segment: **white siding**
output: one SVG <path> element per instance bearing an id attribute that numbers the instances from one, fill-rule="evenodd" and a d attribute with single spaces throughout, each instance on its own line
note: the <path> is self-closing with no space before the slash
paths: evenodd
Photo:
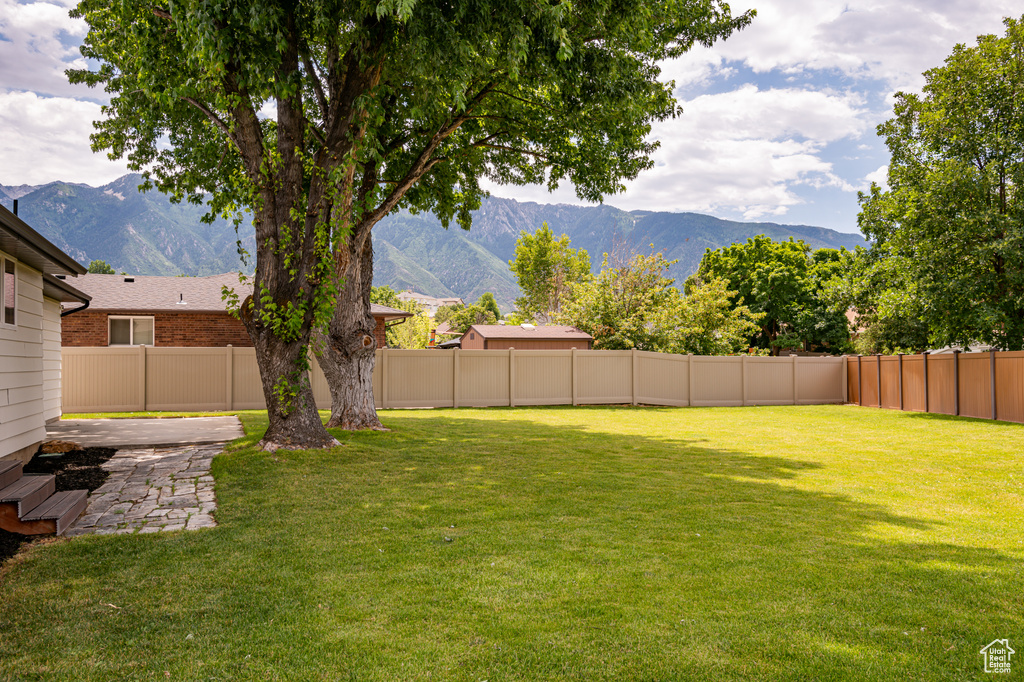
<path id="1" fill-rule="evenodd" d="M 48 422 L 61 417 L 61 320 L 60 316 L 61 308 L 59 302 L 51 299 L 44 299 L 43 332 L 42 342 L 43 362 L 43 384 L 42 388 L 43 410 L 44 419 Z"/>
<path id="2" fill-rule="evenodd" d="M 17 267 L 18 291 L 16 329 L 0 328 L 0 458 L 45 440 L 43 380 L 44 368 L 43 337 L 43 314 L 42 275 L 37 271 L 19 263 Z"/>

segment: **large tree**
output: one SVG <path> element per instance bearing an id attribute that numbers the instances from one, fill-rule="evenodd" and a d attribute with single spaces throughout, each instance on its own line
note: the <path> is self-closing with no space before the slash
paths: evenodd
<path id="1" fill-rule="evenodd" d="M 1010 351 L 1024 348 L 1024 150 L 1024 20 L 1005 19 L 1006 36 L 980 36 L 976 47 L 956 46 L 944 65 L 926 72 L 923 94 L 897 93 L 894 118 L 878 127 L 892 153 L 886 190 L 875 185 L 861 199 L 860 229 L 873 241 L 872 252 L 903 291 L 889 289 L 880 299 L 882 312 L 897 319 L 911 313 L 910 322 L 926 329 L 932 343 L 939 345 L 985 342 Z"/>
<path id="2" fill-rule="evenodd" d="M 394 0 L 313 2 L 297 0 L 186 0 L 174 2 L 83 0 L 74 13 L 90 25 L 82 50 L 99 68 L 70 71 L 72 81 L 104 86 L 111 97 L 92 143 L 145 173 L 147 181 L 178 200 L 209 201 L 213 213 L 251 211 L 256 233 L 254 291 L 240 312 L 255 346 L 270 420 L 263 446 L 320 447 L 333 443 L 316 411 L 306 373 L 312 330 L 321 328 L 320 361 L 332 390 L 332 424 L 350 428 L 379 427 L 372 401 L 373 323 L 369 302 L 372 279 L 371 228 L 398 207 L 433 211 L 446 225 L 454 219 L 468 229 L 471 210 L 479 206 L 483 176 L 500 183 L 573 182 L 580 197 L 598 200 L 650 165 L 649 123 L 677 114 L 671 83 L 660 82 L 657 61 L 681 55 L 696 43 L 708 45 L 750 22 L 752 12 L 734 18 L 722 0 L 543 1 Z"/>

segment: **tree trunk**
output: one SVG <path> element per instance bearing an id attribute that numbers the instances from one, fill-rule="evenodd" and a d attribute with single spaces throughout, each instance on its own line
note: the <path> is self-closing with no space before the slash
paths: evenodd
<path id="1" fill-rule="evenodd" d="M 253 330 L 251 321 L 248 325 L 255 346 L 264 395 L 267 403 L 269 426 L 258 447 L 272 452 L 279 449 L 316 449 L 336 447 L 340 443 L 327 432 L 319 416 L 307 372 L 302 369 L 307 343 L 302 340 L 285 342 L 266 329 Z"/>
<path id="2" fill-rule="evenodd" d="M 378 419 L 374 403 L 372 376 L 375 363 L 376 340 L 374 335 L 375 323 L 369 300 L 372 283 L 373 257 L 369 226 L 362 225 L 351 234 L 343 245 L 338 271 L 343 278 L 336 307 L 327 335 L 317 332 L 317 360 L 324 373 L 330 389 L 332 404 L 328 426 L 351 430 L 386 430 Z"/>

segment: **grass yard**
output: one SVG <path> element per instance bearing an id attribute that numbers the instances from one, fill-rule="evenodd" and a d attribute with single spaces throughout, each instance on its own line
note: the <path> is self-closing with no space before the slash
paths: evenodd
<path id="1" fill-rule="evenodd" d="M 267 454 L 252 449 L 267 422 L 257 413 L 242 413 L 248 435 L 215 460 L 218 529 L 139 536 L 84 537 L 38 544 L 8 563 L 0 580 L 0 679 L 309 680 L 958 680 L 983 678 L 981 648 L 998 637 L 1024 652 L 1024 426 L 845 406 L 743 408 L 569 408 L 403 411 L 381 413 L 390 433 L 336 434 L 346 445 L 328 454 L 301 452 Z M 1016 654 L 1011 677 L 1024 676 L 1024 653 Z"/>

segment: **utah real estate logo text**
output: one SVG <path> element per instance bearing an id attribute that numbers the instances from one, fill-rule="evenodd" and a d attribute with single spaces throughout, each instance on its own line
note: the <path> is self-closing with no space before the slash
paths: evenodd
<path id="1" fill-rule="evenodd" d="M 1010 657 L 1016 652 L 1010 647 L 1008 639 L 997 639 L 981 649 L 980 653 L 985 657 L 984 673 L 1010 673 L 1011 667 Z"/>

